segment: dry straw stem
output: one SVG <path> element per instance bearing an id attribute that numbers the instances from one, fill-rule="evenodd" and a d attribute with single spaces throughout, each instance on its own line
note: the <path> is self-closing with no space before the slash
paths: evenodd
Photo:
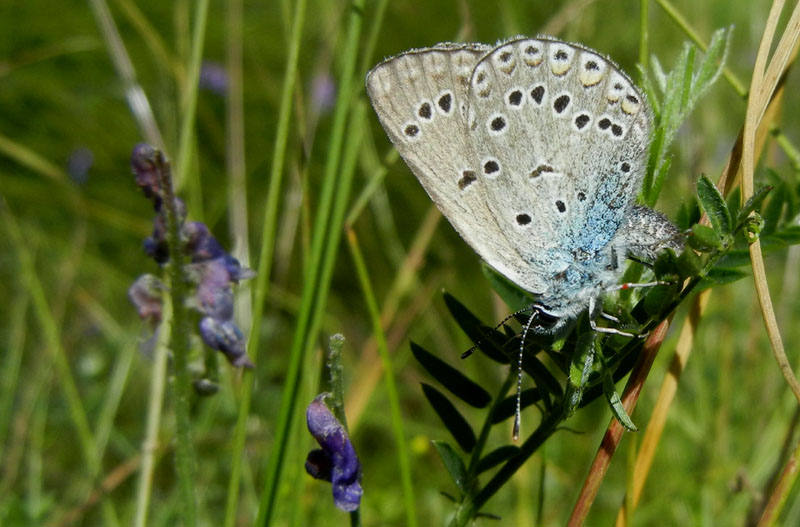
<path id="1" fill-rule="evenodd" d="M 626 505 L 634 509 L 639 500 L 666 418 L 667 413 L 676 392 L 678 380 L 691 352 L 697 325 L 707 304 L 710 290 L 696 296 L 691 308 L 690 315 L 681 333 L 675 355 L 661 389 L 652 418 L 644 437 L 641 450 L 637 457 L 631 484 L 631 499 L 624 499 L 617 520 L 617 526 L 625 525 L 632 510 L 628 511 Z M 761 152 L 770 126 L 777 111 L 781 93 L 776 91 L 778 82 L 797 52 L 796 9 L 772 61 L 767 78 L 773 79 L 772 88 L 751 91 L 760 103 L 760 110 L 751 137 L 751 164 L 749 193 L 743 196 L 744 201 L 752 195 L 752 159 L 756 152 Z M 584 522 L 622 434 L 621 426 L 613 419 L 602 442 L 570 519 L 570 525 L 580 525 Z M 727 194 L 741 166 L 745 129 L 737 140 L 726 167 L 717 184 L 723 194 Z M 623 400 L 626 410 L 630 414 L 635 406 L 641 384 L 649 371 L 649 367 L 641 368 L 637 365 L 636 371 L 632 373 L 623 395 Z M 780 351 L 786 364 L 781 364 L 782 371 L 796 383 L 781 347 Z M 653 360 L 644 352 L 640 364 Z M 654 333 L 667 328 L 669 322 L 664 322 Z M 661 340 L 656 340 L 653 354 L 657 352 Z M 704 216 L 700 221 L 707 224 L 709 220 Z M 637 373 L 645 375 L 642 379 L 635 378 Z M 770 31 L 774 32 L 774 21 Z M 795 33 L 791 39 L 786 36 Z M 769 20 L 777 19 L 776 15 Z M 646 347 L 651 343 L 649 338 Z"/>
<path id="2" fill-rule="evenodd" d="M 752 196 L 754 191 L 753 178 L 755 156 L 756 132 L 763 117 L 772 94 L 775 92 L 786 70 L 796 57 L 798 40 L 800 36 L 800 4 L 797 4 L 771 59 L 767 65 L 767 59 L 784 1 L 777 0 L 773 3 L 758 53 L 751 81 L 750 95 L 744 125 L 742 163 L 742 197 L 743 203 Z M 763 318 L 775 358 L 787 383 L 800 403 L 800 385 L 794 375 L 784 350 L 771 300 L 765 273 L 760 241 L 756 240 L 749 248 L 756 290 Z"/>
<path id="3" fill-rule="evenodd" d="M 584 524 L 590 508 L 595 498 L 625 429 L 616 418 L 612 418 L 608 427 L 572 512 L 568 522 L 568 527 L 576 527 Z M 634 368 L 630 375 L 621 399 L 627 415 L 631 415 L 634 410 L 643 386 L 659 349 L 665 338 L 672 316 L 655 328 L 647 338 Z"/>
<path id="4" fill-rule="evenodd" d="M 620 527 L 629 524 L 628 520 L 638 504 L 658 445 L 665 425 L 669 410 L 676 394 L 679 381 L 693 348 L 695 334 L 713 290 L 707 289 L 696 296 L 690 305 L 689 315 L 681 330 L 675 352 L 661 387 L 649 422 L 644 432 L 640 449 L 635 461 L 628 494 L 622 501 L 622 505 L 617 517 L 616 525 Z M 743 129 L 733 147 L 726 166 L 717 182 L 717 186 L 721 193 L 726 196 L 739 178 L 741 173 L 742 145 Z M 782 100 L 782 90 L 774 94 L 762 120 L 756 136 L 756 153 L 762 151 L 772 125 L 778 114 Z M 706 215 L 701 218 L 700 223 L 710 225 Z"/>

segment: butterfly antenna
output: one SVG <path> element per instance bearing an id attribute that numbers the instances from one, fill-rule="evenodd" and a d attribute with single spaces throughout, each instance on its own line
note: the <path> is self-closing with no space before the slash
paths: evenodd
<path id="1" fill-rule="evenodd" d="M 528 311 L 535 309 L 536 305 L 532 303 L 532 305 L 517 311 L 511 314 L 506 317 L 494 327 L 492 331 L 496 331 L 501 327 L 509 320 L 520 314 L 522 314 Z M 471 355 L 480 345 L 486 341 L 491 333 L 491 332 L 485 335 L 478 340 L 473 346 L 463 353 L 460 358 L 465 359 Z"/>
<path id="2" fill-rule="evenodd" d="M 518 359 L 517 393 L 516 394 L 516 407 L 512 435 L 514 442 L 518 442 L 519 440 L 521 423 L 521 390 L 523 374 L 522 366 L 524 345 L 527 334 L 534 320 L 538 318 L 539 312 L 538 310 L 534 310 L 523 328 L 520 344 Z"/>

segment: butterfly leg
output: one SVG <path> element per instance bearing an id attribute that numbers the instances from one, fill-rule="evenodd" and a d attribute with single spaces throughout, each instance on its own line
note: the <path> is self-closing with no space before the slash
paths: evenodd
<path id="1" fill-rule="evenodd" d="M 610 314 L 601 311 L 600 316 L 604 318 L 606 318 L 605 319 L 613 322 L 618 324 L 622 321 L 620 319 Z"/>
<path id="2" fill-rule="evenodd" d="M 609 328 L 596 325 L 594 313 L 597 313 L 596 308 L 596 298 L 589 298 L 589 321 L 591 329 L 596 332 L 600 333 L 618 335 L 633 338 L 641 335 L 639 335 L 627 332 L 614 328 Z M 620 322 L 616 317 L 600 312 L 599 315 L 616 322 Z"/>
<path id="3" fill-rule="evenodd" d="M 635 288 L 653 287 L 661 285 L 669 285 L 671 282 L 661 281 L 651 281 L 653 282 L 639 283 L 626 283 L 615 285 L 607 289 L 610 291 L 625 290 Z"/>

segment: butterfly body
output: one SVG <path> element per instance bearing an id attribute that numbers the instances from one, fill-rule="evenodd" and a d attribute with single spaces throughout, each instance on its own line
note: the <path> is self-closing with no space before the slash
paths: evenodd
<path id="1" fill-rule="evenodd" d="M 367 76 L 367 92 L 385 131 L 434 202 L 468 244 L 494 269 L 537 297 L 537 309 L 553 323 L 535 329 L 545 332 L 559 329 L 585 309 L 596 311 L 596 299 L 620 280 L 623 259 L 631 255 L 648 261 L 663 247 L 679 248 L 675 229 L 662 214 L 634 203 L 645 173 L 652 119 L 648 103 L 632 82 L 612 61 L 588 48 L 546 37 L 532 39 L 519 37 L 493 47 L 480 44 L 444 44 L 403 53 L 376 66 Z"/>

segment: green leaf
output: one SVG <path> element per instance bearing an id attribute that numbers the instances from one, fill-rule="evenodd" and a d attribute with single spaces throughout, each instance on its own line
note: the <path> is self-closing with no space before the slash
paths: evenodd
<path id="1" fill-rule="evenodd" d="M 523 359 L 523 371 L 529 375 L 534 381 L 538 388 L 559 397 L 564 393 L 559 382 L 546 366 L 535 356 L 526 350 Z"/>
<path id="2" fill-rule="evenodd" d="M 461 303 L 450 294 L 444 293 L 444 299 L 445 303 L 454 319 L 459 326 L 474 343 L 480 342 L 479 349 L 489 358 L 501 364 L 505 364 L 509 363 L 509 359 L 503 348 L 508 339 L 503 333 L 486 326 Z"/>
<path id="3" fill-rule="evenodd" d="M 478 408 L 485 408 L 492 400 L 491 395 L 479 385 L 467 377 L 457 369 L 451 366 L 412 341 L 411 349 L 414 356 L 427 372 L 438 381 L 454 395 L 471 406 Z"/>
<path id="4" fill-rule="evenodd" d="M 786 200 L 786 195 L 787 191 L 785 183 L 781 182 L 775 186 L 771 193 L 770 198 L 766 206 L 761 213 L 765 224 L 760 234 L 763 237 L 767 237 L 777 230 Z"/>
<path id="5" fill-rule="evenodd" d="M 774 237 L 780 240 L 788 245 L 800 244 L 800 225 L 790 225 L 785 227 L 779 231 L 773 234 Z"/>
<path id="6" fill-rule="evenodd" d="M 709 252 L 715 249 L 720 249 L 722 244 L 720 238 L 716 231 L 710 227 L 700 224 L 696 224 L 692 226 L 690 235 L 687 239 L 688 244 L 693 248 L 702 252 Z"/>
<path id="7" fill-rule="evenodd" d="M 474 432 L 466 420 L 449 400 L 439 391 L 435 388 L 425 383 L 421 383 L 424 394 L 435 411 L 458 444 L 460 448 L 466 452 L 471 452 L 475 445 L 476 439 Z"/>
<path id="8" fill-rule="evenodd" d="M 638 431 L 638 429 L 628 415 L 621 401 L 619 394 L 617 393 L 611 372 L 604 368 L 603 381 L 603 387 L 605 396 L 614 415 L 621 425 L 629 431 Z"/>
<path id="9" fill-rule="evenodd" d="M 490 283 L 493 288 L 508 306 L 512 311 L 518 311 L 530 306 L 534 301 L 533 297 L 528 293 L 489 266 L 484 263 L 481 268 L 484 275 Z"/>
<path id="10" fill-rule="evenodd" d="M 572 415 L 577 408 L 581 401 L 582 396 L 590 375 L 592 373 L 595 356 L 594 340 L 596 337 L 595 331 L 588 331 L 580 335 L 575 347 L 575 354 L 571 364 L 568 378 L 567 391 L 566 395 L 564 399 L 565 405 L 565 415 L 568 417 Z"/>
<path id="11" fill-rule="evenodd" d="M 492 415 L 491 424 L 497 424 L 506 420 L 514 415 L 516 411 L 516 394 L 506 397 L 506 398 L 498 404 Z M 537 388 L 532 388 L 521 391 L 521 410 L 535 403 L 542 399 L 542 392 Z"/>
<path id="12" fill-rule="evenodd" d="M 760 210 L 760 207 L 765 198 L 770 194 L 774 187 L 769 185 L 761 187 L 754 192 L 753 196 L 750 197 L 742 208 L 738 213 L 736 217 L 737 225 L 744 221 L 749 216 L 751 212 Z"/>
<path id="13" fill-rule="evenodd" d="M 684 250 L 677 259 L 677 267 L 681 276 L 684 277 L 693 277 L 700 273 L 703 266 L 701 260 L 693 250 Z"/>
<path id="14" fill-rule="evenodd" d="M 677 226 L 682 230 L 685 231 L 691 228 L 691 226 L 699 222 L 701 214 L 700 208 L 695 196 L 691 196 L 681 204 L 676 219 Z"/>
<path id="15" fill-rule="evenodd" d="M 477 473 L 479 474 L 488 470 L 506 461 L 519 453 L 520 448 L 512 445 L 507 445 L 499 447 L 486 455 L 478 462 Z"/>
<path id="16" fill-rule="evenodd" d="M 724 236 L 731 233 L 733 229 L 732 219 L 730 211 L 722 195 L 710 179 L 705 174 L 701 176 L 697 183 L 697 193 L 700 204 L 703 209 L 708 216 L 714 230 L 720 236 Z"/>
<path id="17" fill-rule="evenodd" d="M 433 443 L 437 450 L 446 468 L 452 479 L 462 494 L 466 494 L 467 490 L 466 486 L 467 482 L 467 471 L 464 462 L 450 444 L 445 441 L 439 440 L 434 440 Z"/>
<path id="18" fill-rule="evenodd" d="M 714 286 L 729 284 L 749 276 L 749 273 L 736 269 L 715 267 L 710 270 L 697 285 L 694 292 L 698 292 Z"/>

